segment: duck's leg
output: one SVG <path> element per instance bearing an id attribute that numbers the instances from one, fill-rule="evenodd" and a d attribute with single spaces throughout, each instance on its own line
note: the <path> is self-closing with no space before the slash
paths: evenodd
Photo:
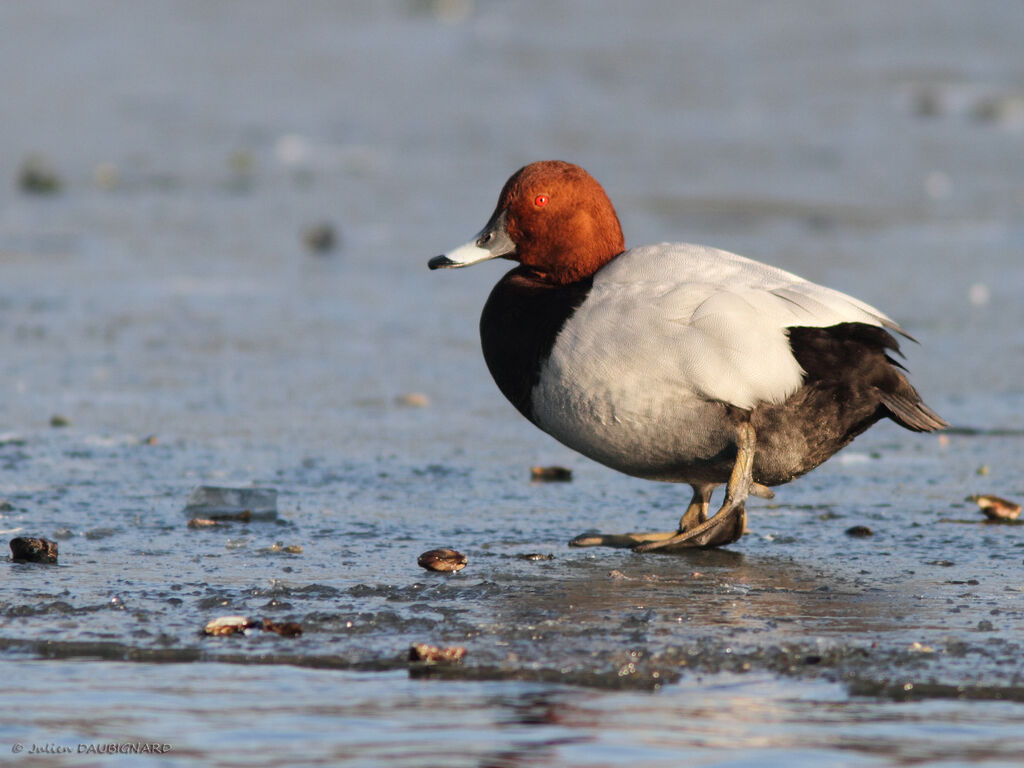
<path id="1" fill-rule="evenodd" d="M 697 527 L 707 521 L 707 511 L 712 492 L 716 486 L 715 484 L 692 485 L 693 495 L 687 509 L 681 518 L 679 527 L 676 531 L 656 532 L 637 532 L 621 534 L 584 534 L 576 537 L 569 542 L 570 546 L 582 547 L 593 546 L 604 546 L 622 548 L 633 548 L 643 544 L 671 539 L 680 535 L 688 529 Z"/>
<path id="2" fill-rule="evenodd" d="M 695 547 L 712 547 L 723 546 L 737 541 L 743 534 L 746 523 L 745 501 L 752 491 L 759 490 L 753 481 L 752 470 L 756 444 L 756 435 L 750 422 L 742 422 L 737 428 L 737 457 L 727 486 L 725 502 L 720 510 L 712 517 L 687 530 L 682 530 L 673 536 L 639 542 L 633 549 L 639 552 Z"/>
<path id="3" fill-rule="evenodd" d="M 697 527 L 707 521 L 707 511 L 713 491 L 717 484 L 702 484 L 700 485 L 692 485 L 693 495 L 687 509 L 681 518 L 677 534 Z"/>

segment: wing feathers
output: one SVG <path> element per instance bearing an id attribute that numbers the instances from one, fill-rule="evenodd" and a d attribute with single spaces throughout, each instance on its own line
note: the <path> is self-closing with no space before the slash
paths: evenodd
<path id="1" fill-rule="evenodd" d="M 581 307 L 573 324 L 580 343 L 612 368 L 634 365 L 659 379 L 709 399 L 716 399 L 747 409 L 761 402 L 781 402 L 802 385 L 804 372 L 790 350 L 787 328 L 795 326 L 823 327 L 855 322 L 902 332 L 884 313 L 843 293 L 811 283 L 791 273 L 721 250 L 689 244 L 664 244 L 630 249 L 613 260 L 595 276 L 592 297 L 604 299 Z"/>

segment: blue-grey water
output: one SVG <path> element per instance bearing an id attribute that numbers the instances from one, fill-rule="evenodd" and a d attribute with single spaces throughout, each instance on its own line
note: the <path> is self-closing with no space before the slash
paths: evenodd
<path id="1" fill-rule="evenodd" d="M 576 2 L 37 2 L 0 4 L 0 356 L 0 533 L 58 540 L 58 566 L 0 562 L 0 759 L 35 765 L 671 766 L 680 765 L 1019 765 L 1024 743 L 1024 525 L 987 525 L 969 494 L 1024 499 L 1024 7 L 1018 3 Z M 492 384 L 480 355 L 476 323 L 486 294 L 507 264 L 430 274 L 426 259 L 469 239 L 487 219 L 503 180 L 523 163 L 551 157 L 575 161 L 594 173 L 616 203 L 629 244 L 685 239 L 737 251 L 853 294 L 893 315 L 921 343 L 903 345 L 913 382 L 955 429 L 939 437 L 879 425 L 822 468 L 750 506 L 749 534 L 727 550 L 659 556 L 566 547 L 578 532 L 659 529 L 676 520 L 689 489 L 626 478 L 572 454 L 522 420 Z M 183 507 L 194 485 L 277 488 L 280 519 L 190 529 Z M 303 635 L 202 636 L 206 621 L 232 614 L 300 623 Z M 422 674 L 406 661 L 410 643 L 465 646 L 463 664 Z M 429 574 L 415 565 L 420 551 L 454 546 L 470 558 L 460 574 Z M 303 234 L 317 223 L 336 229 L 334 251 L 311 252 Z M 530 483 L 531 465 L 566 465 L 572 483 Z M 56 191 L 24 182 L 26 162 L 56 173 Z M 160 754 L 108 754 L 138 744 L 162 745 Z M 866 539 L 844 534 L 856 524 L 874 530 Z"/>

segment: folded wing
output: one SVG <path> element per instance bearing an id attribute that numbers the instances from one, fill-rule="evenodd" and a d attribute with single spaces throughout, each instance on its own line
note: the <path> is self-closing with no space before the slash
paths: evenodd
<path id="1" fill-rule="evenodd" d="M 640 368 L 648 385 L 674 387 L 705 399 L 722 401 L 743 408 L 753 408 L 758 402 L 781 403 L 801 386 L 805 374 L 790 348 L 788 327 L 828 327 L 843 323 L 862 323 L 903 333 L 893 321 L 877 309 L 837 291 L 810 282 L 788 272 L 717 249 L 687 244 L 663 244 L 634 249 L 621 254 L 596 277 L 592 291 L 606 298 L 579 309 L 590 316 L 574 318 L 571 329 L 580 336 L 571 346 L 612 375 Z"/>

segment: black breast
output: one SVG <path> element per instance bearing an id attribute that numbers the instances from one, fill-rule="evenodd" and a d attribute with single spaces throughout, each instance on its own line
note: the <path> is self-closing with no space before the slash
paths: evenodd
<path id="1" fill-rule="evenodd" d="M 589 293 L 593 280 L 589 278 L 567 285 L 553 285 L 537 279 L 525 268 L 520 266 L 506 274 L 492 291 L 484 307 L 480 323 L 481 340 L 485 361 L 500 390 L 524 416 L 531 418 L 530 393 L 539 380 L 540 368 L 549 355 L 559 332 Z"/>

